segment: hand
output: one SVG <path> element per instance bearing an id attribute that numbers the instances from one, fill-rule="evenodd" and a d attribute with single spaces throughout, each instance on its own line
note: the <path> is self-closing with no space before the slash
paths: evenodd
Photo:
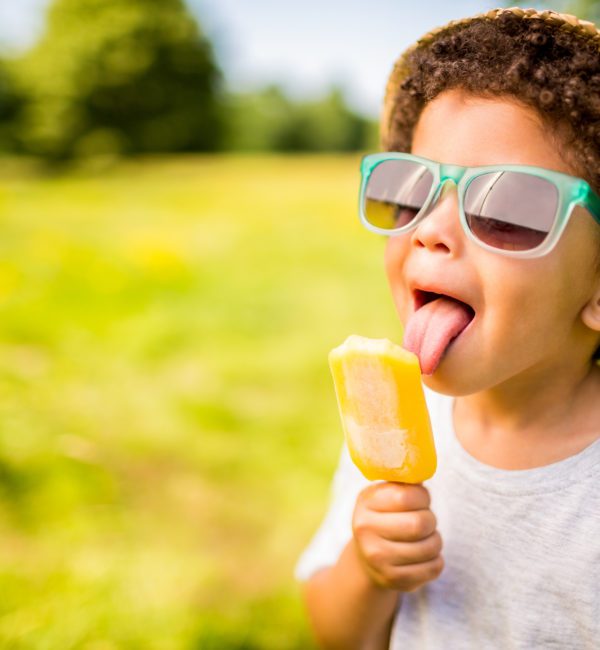
<path id="1" fill-rule="evenodd" d="M 364 489 L 357 498 L 352 524 L 355 543 L 359 557 L 370 578 L 380 587 L 409 592 L 438 577 L 443 569 L 443 559 L 441 555 L 442 541 L 436 529 L 436 519 L 430 508 L 430 497 L 427 489 L 420 485 L 387 482 L 373 484 Z"/>

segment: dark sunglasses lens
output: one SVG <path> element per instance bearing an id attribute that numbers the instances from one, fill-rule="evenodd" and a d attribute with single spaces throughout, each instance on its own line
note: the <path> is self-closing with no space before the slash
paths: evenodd
<path id="1" fill-rule="evenodd" d="M 366 186 L 364 212 L 367 221 L 372 225 L 385 230 L 390 230 L 408 225 L 414 220 L 417 214 L 423 206 L 431 190 L 433 182 L 433 175 L 423 164 L 406 160 L 385 160 L 377 165 L 371 172 Z"/>
<path id="2" fill-rule="evenodd" d="M 492 247 L 505 250 L 521 251 L 534 249 L 544 241 L 555 223 L 559 198 L 556 186 L 548 180 L 522 172 L 505 171 L 482 174 L 471 181 L 466 190 L 464 198 L 464 209 L 469 228 L 478 239 Z"/>

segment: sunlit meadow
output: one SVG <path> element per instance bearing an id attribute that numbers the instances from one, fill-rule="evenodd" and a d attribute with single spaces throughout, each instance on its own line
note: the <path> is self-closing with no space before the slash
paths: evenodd
<path id="1" fill-rule="evenodd" d="M 6 160 L 0 164 L 0 410 L 0 646 L 13 649 L 84 649 L 312 648 L 292 567 L 326 508 L 329 483 L 342 440 L 326 352 L 351 333 L 398 338 L 399 330 L 382 271 L 383 240 L 360 229 L 356 215 L 359 156 L 285 157 L 203 156 L 148 160 L 49 174 L 30 162 Z"/>

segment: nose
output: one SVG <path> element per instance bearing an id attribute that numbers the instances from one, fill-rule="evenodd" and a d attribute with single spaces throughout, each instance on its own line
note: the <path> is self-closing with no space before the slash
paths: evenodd
<path id="1" fill-rule="evenodd" d="M 413 232 L 411 242 L 415 247 L 428 249 L 429 251 L 447 254 L 456 254 L 461 244 L 462 234 L 459 218 L 458 196 L 454 182 L 446 180 L 439 194 Z"/>

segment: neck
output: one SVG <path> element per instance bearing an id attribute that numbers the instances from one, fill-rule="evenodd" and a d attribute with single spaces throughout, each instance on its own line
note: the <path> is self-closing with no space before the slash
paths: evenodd
<path id="1" fill-rule="evenodd" d="M 600 436 L 600 368 L 595 364 L 578 364 L 571 362 L 549 373 L 547 369 L 532 372 L 525 377 L 470 395 L 457 398 L 454 417 L 457 436 L 466 450 L 483 462 L 508 469 L 522 469 L 555 462 L 579 452 Z"/>

